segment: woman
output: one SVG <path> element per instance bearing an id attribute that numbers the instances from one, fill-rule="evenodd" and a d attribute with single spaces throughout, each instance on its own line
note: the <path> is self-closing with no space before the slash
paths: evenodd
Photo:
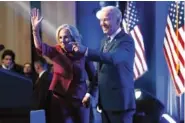
<path id="1" fill-rule="evenodd" d="M 43 18 L 39 16 L 39 9 L 33 9 L 31 13 L 31 19 L 33 31 L 34 42 L 35 46 L 39 53 L 48 57 L 52 60 L 53 64 L 53 78 L 49 89 L 53 92 L 51 108 L 51 123 L 66 123 L 70 122 L 79 123 L 89 123 L 89 107 L 88 109 L 89 102 L 89 98 L 93 91 L 95 86 L 97 85 L 94 80 L 95 72 L 94 65 L 90 62 L 86 62 L 85 57 L 79 54 L 72 53 L 72 46 L 69 42 L 76 42 L 80 43 L 81 39 L 80 35 L 77 29 L 71 25 L 65 24 L 61 26 L 57 29 L 56 34 L 57 46 L 50 46 L 46 44 L 41 41 L 39 33 L 39 29 L 41 22 Z M 86 70 L 90 81 L 92 81 L 88 89 L 86 83 Z"/>

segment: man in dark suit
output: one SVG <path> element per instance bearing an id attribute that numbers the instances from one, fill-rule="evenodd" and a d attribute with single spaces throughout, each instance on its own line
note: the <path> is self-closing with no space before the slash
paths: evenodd
<path id="1" fill-rule="evenodd" d="M 135 105 L 134 82 L 133 67 L 135 51 L 134 43 L 133 39 L 120 28 L 122 18 L 122 14 L 120 10 L 116 7 L 112 6 L 108 6 L 103 8 L 97 13 L 97 17 L 100 21 L 100 25 L 105 35 L 106 35 L 104 39 L 101 47 L 101 51 L 90 49 L 82 45 L 77 44 L 73 43 L 74 49 L 75 52 L 84 53 L 87 58 L 93 61 L 99 62 L 98 74 L 99 94 L 99 106 L 102 110 L 102 119 L 104 123 L 132 123 L 133 115 L 135 112 L 136 105 Z"/>
<path id="2" fill-rule="evenodd" d="M 52 79 L 52 75 L 51 73 L 47 71 L 47 67 L 46 64 L 47 66 L 45 59 L 41 58 L 35 61 L 34 62 L 34 66 L 35 70 L 38 74 L 39 75 L 34 85 L 32 99 L 32 109 L 35 110 L 44 109 L 46 112 L 46 117 L 48 121 L 49 111 L 50 102 L 51 94 L 49 90 L 48 90 Z"/>

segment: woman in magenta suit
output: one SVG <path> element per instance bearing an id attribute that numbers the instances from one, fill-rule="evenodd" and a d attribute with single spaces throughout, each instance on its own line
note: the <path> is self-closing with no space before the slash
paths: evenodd
<path id="1" fill-rule="evenodd" d="M 39 16 L 39 9 L 32 9 L 31 16 L 32 27 L 33 31 L 34 43 L 37 50 L 40 54 L 48 57 L 52 60 L 54 68 L 54 73 L 52 81 L 49 90 L 51 90 L 53 94 L 52 97 L 50 115 L 50 123 L 89 123 L 89 101 L 90 97 L 94 90 L 97 85 L 95 81 L 95 70 L 92 62 L 87 61 L 83 55 L 79 54 L 73 52 L 73 48 L 70 42 L 76 42 L 81 43 L 81 37 L 77 29 L 71 25 L 65 24 L 59 27 L 56 32 L 56 38 L 57 44 L 54 46 L 50 46 L 42 42 L 40 37 L 39 30 L 40 25 L 43 18 Z M 86 83 L 87 73 L 91 83 L 88 89 Z"/>

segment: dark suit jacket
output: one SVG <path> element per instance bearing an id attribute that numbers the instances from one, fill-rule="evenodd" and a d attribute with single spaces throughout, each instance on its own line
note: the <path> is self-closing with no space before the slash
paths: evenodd
<path id="1" fill-rule="evenodd" d="M 49 100 L 50 96 L 49 98 L 50 95 L 48 90 L 51 82 L 52 76 L 52 74 L 46 71 L 47 72 L 44 72 L 40 78 L 38 78 L 34 85 L 32 99 L 32 109 L 46 109 L 49 104 Z"/>
<path id="2" fill-rule="evenodd" d="M 14 65 L 10 70 L 11 71 L 21 74 L 22 74 L 23 68 L 21 65 L 15 64 Z M 1 64 L 0 67 L 0 68 L 4 69 Z"/>
<path id="3" fill-rule="evenodd" d="M 98 76 L 99 98 L 100 104 L 104 110 L 120 110 L 135 109 L 135 99 L 133 73 L 133 67 L 135 51 L 134 42 L 132 38 L 127 34 L 122 31 L 112 40 L 112 42 L 108 45 L 107 52 L 103 54 L 103 44 L 100 51 L 89 49 L 88 52 L 87 59 L 99 62 L 98 69 Z"/>
<path id="4" fill-rule="evenodd" d="M 48 45 L 44 43 L 42 43 L 41 48 L 37 50 L 42 54 L 50 58 L 53 62 L 53 66 L 54 72 L 52 82 L 50 88 L 50 90 L 52 90 L 63 97 L 67 98 L 70 100 L 69 98 L 78 99 L 80 100 L 80 104 L 82 99 L 88 91 L 91 95 L 93 92 L 93 88 L 98 85 L 94 78 L 95 74 L 95 69 L 92 62 L 86 60 L 85 57 L 83 57 L 79 55 L 75 55 L 67 53 L 66 53 L 57 45 L 53 47 Z M 86 80 L 87 78 L 87 73 L 89 78 L 92 82 L 88 89 L 87 87 Z"/>

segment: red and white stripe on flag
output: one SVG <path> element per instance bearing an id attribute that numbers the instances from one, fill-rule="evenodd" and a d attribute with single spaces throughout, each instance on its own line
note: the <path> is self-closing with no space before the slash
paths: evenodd
<path id="1" fill-rule="evenodd" d="M 143 38 L 142 34 L 139 27 L 139 15 L 136 6 L 136 2 L 127 2 L 127 6 L 126 10 L 124 14 L 124 18 L 122 22 L 123 26 L 123 30 L 124 29 L 126 33 L 130 34 L 133 39 L 134 39 L 135 45 L 135 53 L 134 66 L 134 78 L 135 80 L 142 76 L 148 69 L 146 62 L 145 55 L 145 50 Z"/>
<path id="2" fill-rule="evenodd" d="M 177 2 L 172 2 L 170 6 L 169 12 L 167 18 L 167 24 L 165 30 L 164 44 L 163 47 L 165 57 L 169 70 L 170 74 L 174 84 L 174 86 L 176 90 L 177 95 L 181 95 L 184 91 L 185 93 L 185 39 L 184 20 L 185 22 L 184 13 L 184 4 L 185 2 L 181 2 L 175 3 Z M 178 17 L 176 16 L 178 13 Z M 178 10 L 177 8 L 178 6 Z"/>

